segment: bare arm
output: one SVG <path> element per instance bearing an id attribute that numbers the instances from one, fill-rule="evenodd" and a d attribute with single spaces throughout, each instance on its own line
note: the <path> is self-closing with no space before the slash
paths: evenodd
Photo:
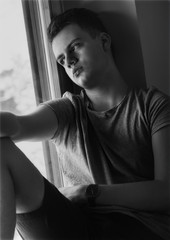
<path id="1" fill-rule="evenodd" d="M 57 129 L 57 120 L 55 115 L 53 111 L 49 108 L 45 106 L 40 106 L 33 112 L 27 115 L 19 116 L 9 112 L 1 112 L 0 115 L 0 137 L 10 137 L 12 140 L 17 141 L 29 140 L 30 141 L 36 141 L 47 140 L 51 138 L 54 134 Z"/>
<path id="2" fill-rule="evenodd" d="M 113 205 L 122 206 L 126 207 L 140 210 L 155 211 L 165 211 L 170 210 L 170 149 L 169 145 L 170 141 L 170 126 L 162 129 L 153 135 L 152 140 L 154 156 L 154 163 L 155 167 L 154 169 L 155 175 L 155 179 L 152 181 L 140 182 L 120 184 L 110 185 L 111 186 L 105 185 L 100 185 L 101 192 L 100 196 L 96 199 L 96 203 L 100 205 Z"/>

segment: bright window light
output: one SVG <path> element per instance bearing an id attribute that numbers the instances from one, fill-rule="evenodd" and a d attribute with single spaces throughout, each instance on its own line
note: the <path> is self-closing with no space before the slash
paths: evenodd
<path id="1" fill-rule="evenodd" d="M 36 106 L 31 69 L 28 48 L 22 6 L 21 0 L 0 0 L 0 30 L 1 32 L 0 43 L 0 102 L 1 110 L 6 111 L 10 111 L 15 113 L 19 115 L 21 114 L 25 114 L 32 111 Z M 17 144 L 27 156 L 40 171 L 45 177 L 46 175 L 45 164 L 43 154 L 42 143 L 38 142 L 38 143 L 23 142 Z M 17 240 L 21 238 L 16 234 L 14 239 Z"/>

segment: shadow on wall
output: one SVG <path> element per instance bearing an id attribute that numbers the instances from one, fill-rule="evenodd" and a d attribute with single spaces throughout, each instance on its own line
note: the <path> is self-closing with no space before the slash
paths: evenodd
<path id="1" fill-rule="evenodd" d="M 161 1 L 161 0 L 154 1 L 150 0 L 144 1 L 136 0 L 136 8 L 138 19 L 138 24 L 140 29 L 140 33 L 142 45 L 143 55 L 145 66 L 145 72 L 147 81 L 147 85 L 153 85 L 157 87 L 166 94 L 170 95 L 170 35 L 170 1 L 168 0 Z"/>
<path id="2" fill-rule="evenodd" d="M 103 21 L 106 27 L 112 38 L 112 45 L 115 61 L 125 81 L 130 85 L 140 87 L 144 87 L 146 84 L 142 54 L 141 46 L 138 32 L 135 24 L 133 19 L 128 16 L 124 15 L 120 13 L 112 12 L 101 12 L 99 15 Z"/>

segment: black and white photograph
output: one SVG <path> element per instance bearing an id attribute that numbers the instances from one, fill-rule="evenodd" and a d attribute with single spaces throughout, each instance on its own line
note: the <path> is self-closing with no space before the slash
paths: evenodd
<path id="1" fill-rule="evenodd" d="M 170 0 L 164 0 L 0 0 L 0 240 L 170 240 L 170 235 Z"/>

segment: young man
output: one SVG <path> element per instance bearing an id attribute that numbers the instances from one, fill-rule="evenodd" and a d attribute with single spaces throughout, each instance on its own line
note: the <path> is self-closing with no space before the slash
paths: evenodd
<path id="1" fill-rule="evenodd" d="M 74 9 L 66 12 L 52 21 L 48 29 L 48 33 L 57 62 L 63 66 L 70 79 L 83 89 L 79 96 L 66 92 L 62 98 L 40 105 L 36 111 L 26 116 L 18 116 L 4 111 L 1 116 L 1 239 L 12 239 L 17 215 L 17 227 L 23 239 L 93 239 L 99 240 L 116 239 L 153 240 L 170 239 L 170 216 L 169 212 L 170 200 L 170 191 L 169 130 L 170 120 L 169 97 L 154 88 L 135 90 L 127 86 L 116 67 L 111 50 L 111 39 L 95 13 L 85 9 Z M 39 141 L 46 139 L 52 139 L 56 145 L 63 172 L 65 187 L 58 190 L 46 180 L 15 145 L 12 141 L 29 140 Z"/>

